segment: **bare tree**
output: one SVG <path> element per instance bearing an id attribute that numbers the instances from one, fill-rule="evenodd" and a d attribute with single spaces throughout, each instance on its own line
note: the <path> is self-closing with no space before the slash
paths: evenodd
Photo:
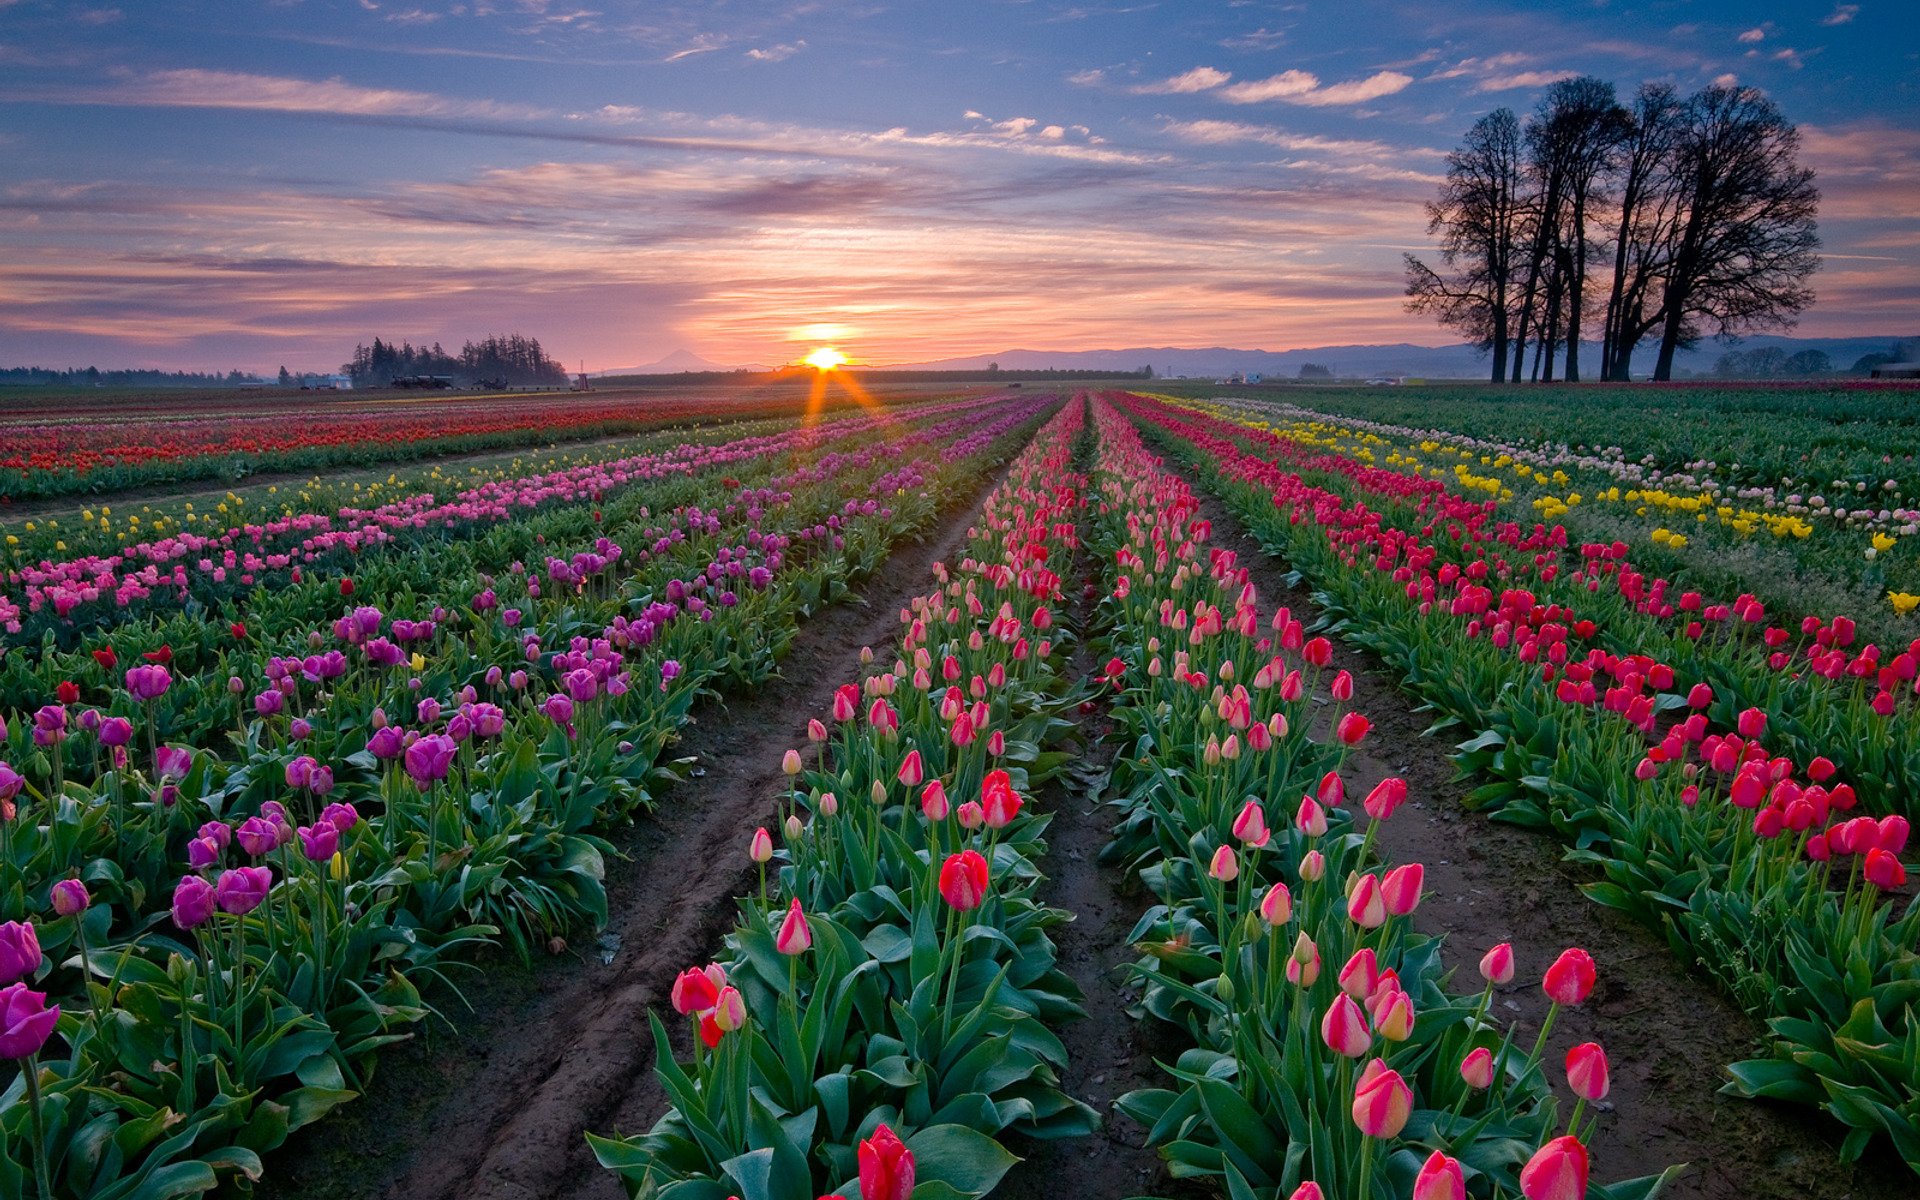
<path id="1" fill-rule="evenodd" d="M 1461 330 L 1471 341 L 1492 352 L 1491 380 L 1498 383 L 1506 377 L 1512 333 L 1516 255 L 1521 235 L 1523 171 L 1520 123 L 1511 109 L 1501 108 L 1478 119 L 1460 148 L 1449 155 L 1447 177 L 1438 199 L 1428 204 L 1429 232 L 1440 235 L 1440 253 L 1447 275 L 1435 270 L 1410 253 L 1406 258 L 1408 309 L 1433 314 L 1442 324 Z M 1520 350 L 1512 350 L 1517 364 Z"/>
<path id="2" fill-rule="evenodd" d="M 1654 379 L 1670 379 L 1673 356 L 1694 322 L 1728 338 L 1753 328 L 1790 326 L 1815 297 L 1806 282 L 1819 265 L 1816 217 L 1819 196 L 1812 171 L 1798 164 L 1799 134 L 1774 103 L 1756 89 L 1713 86 L 1689 99 L 1677 144 L 1675 173 L 1684 184 L 1685 218 L 1664 283 L 1662 336 Z"/>
<path id="3" fill-rule="evenodd" d="M 1633 350 L 1647 335 L 1665 322 L 1659 301 L 1665 290 L 1659 286 L 1678 237 L 1683 183 L 1673 171 L 1675 148 L 1685 107 L 1670 84 L 1648 83 L 1638 91 L 1614 165 L 1619 201 L 1611 285 L 1603 325 L 1601 362 L 1602 380 L 1628 381 Z"/>

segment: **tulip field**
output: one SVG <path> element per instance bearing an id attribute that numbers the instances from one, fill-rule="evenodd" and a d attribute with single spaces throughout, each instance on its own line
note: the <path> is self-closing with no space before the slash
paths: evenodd
<path id="1" fill-rule="evenodd" d="M 1599 1149 L 1659 1067 L 1654 1046 L 1608 1040 L 1610 978 L 1701 977 L 1756 1034 L 1694 1103 L 1804 1126 L 1820 1160 L 1801 1167 L 1878 1199 L 1920 1190 L 1920 919 L 1903 861 L 1920 775 L 1920 627 L 1908 632 L 1913 469 L 1864 442 L 1791 467 L 1696 423 L 1631 444 L 1624 424 L 1505 432 L 1469 403 L 1410 414 L 1375 396 L 1305 390 L 1258 398 L 1010 391 L 827 407 L 745 397 L 647 407 L 552 397 L 436 418 L 347 412 L 269 444 L 246 413 L 51 434 L 1 427 L 0 489 L 20 497 L 99 492 L 77 522 L 9 521 L 0 555 L 0 1196 L 66 1200 L 200 1195 L 625 1196 L 650 1200 L 966 1200 L 991 1194 L 1299 1200 L 1611 1200 L 1795 1193 L 1645 1144 L 1626 1169 Z M 1546 955 L 1451 933 L 1422 863 L 1391 832 L 1446 807 L 1462 859 L 1502 821 L 1566 860 L 1588 898 L 1645 931 L 1630 962 L 1565 937 Z M 500 446 L 557 423 L 603 439 L 563 454 L 453 469 L 413 466 L 372 487 L 327 478 L 412 445 Z M 134 509 L 114 493 L 162 478 L 212 478 L 239 459 L 317 474 L 266 499 Z M 1462 778 L 1450 799 L 1381 764 L 1424 754 Z M 1868 474 L 1886 477 L 1871 511 L 1807 498 Z M 1118 926 L 1102 966 L 1085 939 L 1089 887 Z M 1417 745 L 1381 746 L 1387 703 L 1431 730 Z M 722 744 L 761 760 L 752 774 L 680 750 Z M 1130 1052 L 1089 1062 L 1087 1025 Z M 303 1170 L 337 1128 L 350 1153 Z M 864 606 L 878 637 L 833 635 Z M 504 1002 L 501 979 L 532 976 L 533 997 Z M 462 1062 L 463 1028 L 500 1050 Z M 446 1079 L 445 1101 L 389 1079 Z M 1785 562 L 1820 582 L 1761 576 Z"/>

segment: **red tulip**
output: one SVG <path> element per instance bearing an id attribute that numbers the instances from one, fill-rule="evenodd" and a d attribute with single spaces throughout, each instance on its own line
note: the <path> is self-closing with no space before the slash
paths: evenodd
<path id="1" fill-rule="evenodd" d="M 1397 777 L 1390 777 L 1377 783 L 1363 801 L 1363 810 L 1374 820 L 1386 820 L 1407 800 L 1408 789 L 1404 780 Z"/>
<path id="2" fill-rule="evenodd" d="M 1867 851 L 1864 866 L 1864 874 L 1868 883 L 1883 890 L 1898 888 L 1906 883 L 1906 873 L 1904 867 L 1894 855 L 1876 847 Z"/>
<path id="3" fill-rule="evenodd" d="M 1351 1112 L 1356 1127 L 1366 1136 L 1376 1138 L 1392 1138 L 1400 1133 L 1411 1114 L 1412 1096 L 1411 1089 L 1397 1072 L 1387 1067 L 1383 1060 L 1377 1058 L 1370 1061 L 1357 1082 Z"/>
<path id="4" fill-rule="evenodd" d="M 1521 1189 L 1526 1200 L 1585 1200 L 1589 1170 L 1588 1151 L 1578 1140 L 1571 1136 L 1562 1136 L 1551 1141 L 1539 1149 L 1522 1169 L 1520 1177 Z"/>
<path id="5" fill-rule="evenodd" d="M 1597 1043 L 1588 1042 L 1574 1047 L 1567 1053 L 1566 1064 L 1569 1087 L 1578 1096 L 1589 1101 L 1600 1101 L 1608 1094 L 1610 1082 L 1608 1061 L 1604 1051 Z"/>
<path id="6" fill-rule="evenodd" d="M 885 1123 L 881 1123 L 872 1136 L 858 1144 L 859 1183 L 861 1200 L 908 1200 L 915 1185 L 915 1156 Z"/>
<path id="7" fill-rule="evenodd" d="M 339 594 L 344 597 L 349 597 L 354 594 L 355 586 L 353 580 L 349 577 L 342 577 L 339 583 Z"/>
<path id="8" fill-rule="evenodd" d="M 897 780 L 907 788 L 918 787 L 924 778 L 924 769 L 918 748 L 908 752 L 897 771 Z"/>
<path id="9" fill-rule="evenodd" d="M 1465 1200 L 1466 1196 L 1463 1168 L 1459 1162 L 1440 1151 L 1435 1151 L 1421 1169 L 1414 1181 L 1411 1200 Z"/>
<path id="10" fill-rule="evenodd" d="M 1563 1005 L 1579 1005 L 1587 999 L 1596 983 L 1597 973 L 1592 957 L 1583 949 L 1575 947 L 1565 950 L 1545 974 L 1542 985 L 1545 992 L 1555 1003 Z"/>
<path id="11" fill-rule="evenodd" d="M 1749 739 L 1758 738 L 1764 734 L 1768 718 L 1767 713 L 1759 708 L 1748 708 L 1738 714 L 1736 727 L 1741 737 Z"/>
<path id="12" fill-rule="evenodd" d="M 1324 1043 L 1337 1054 L 1356 1059 L 1366 1055 L 1372 1044 L 1372 1037 L 1363 1012 L 1345 992 L 1338 994 L 1323 1016 L 1321 1032 Z"/>
<path id="13" fill-rule="evenodd" d="M 1317 1183 L 1312 1181 L 1307 1181 L 1302 1183 L 1290 1197 L 1289 1200 L 1325 1200 L 1323 1191 Z"/>
<path id="14" fill-rule="evenodd" d="M 1335 736 L 1342 744 L 1350 747 L 1357 746 L 1367 735 L 1371 726 L 1370 721 L 1363 715 L 1356 712 L 1348 712 L 1342 716 L 1335 729 Z"/>
<path id="15" fill-rule="evenodd" d="M 981 904 L 989 886 L 989 867 L 984 857 L 974 850 L 968 849 L 946 858 L 939 875 L 939 889 L 946 902 L 957 911 L 971 911 Z"/>
<path id="16" fill-rule="evenodd" d="M 245 640 L 248 632 L 247 627 L 244 623 L 239 622 L 235 622 L 230 625 L 230 633 L 233 638 L 237 640 Z"/>
<path id="17" fill-rule="evenodd" d="M 1000 829 L 1011 823 L 1023 806 L 1022 798 L 1014 791 L 1007 772 L 1001 768 L 988 773 L 983 781 L 980 805 L 984 821 L 989 828 Z"/>
<path id="18" fill-rule="evenodd" d="M 109 646 L 91 652 L 94 659 L 103 669 L 112 670 L 117 664 L 118 660 L 115 651 Z"/>
<path id="19" fill-rule="evenodd" d="M 703 1044 L 710 1050 L 717 1048 L 723 1039 L 726 1031 L 720 1024 L 716 1012 L 709 1011 L 698 1016 L 698 1033 Z"/>
<path id="20" fill-rule="evenodd" d="M 676 1011 L 684 1016 L 704 1012 L 714 1008 L 718 997 L 718 989 L 710 977 L 698 968 L 687 968 L 676 977 L 671 990 L 671 1002 Z"/>
<path id="21" fill-rule="evenodd" d="M 170 663 L 174 655 L 169 644 L 163 644 L 158 649 L 144 653 L 142 657 L 149 663 L 163 665 Z"/>
<path id="22" fill-rule="evenodd" d="M 78 685 L 71 681 L 62 681 L 56 687 L 56 697 L 59 703 L 65 705 L 78 702 L 81 694 Z"/>

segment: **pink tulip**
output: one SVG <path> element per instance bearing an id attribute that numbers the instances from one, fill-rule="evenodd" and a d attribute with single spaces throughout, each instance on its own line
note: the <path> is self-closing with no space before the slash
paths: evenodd
<path id="1" fill-rule="evenodd" d="M 1306 1181 L 1301 1184 L 1289 1198 L 1289 1200 L 1325 1200 L 1324 1194 L 1318 1183 L 1311 1181 Z"/>
<path id="2" fill-rule="evenodd" d="M 1494 1073 L 1494 1061 L 1491 1051 L 1485 1047 L 1477 1047 L 1466 1055 L 1460 1066 L 1460 1073 L 1463 1080 L 1468 1086 L 1477 1090 L 1484 1090 L 1491 1085 Z"/>
<path id="3" fill-rule="evenodd" d="M 1270 926 L 1278 927 L 1287 923 L 1292 916 L 1292 901 L 1290 893 L 1285 883 L 1275 882 L 1261 898 L 1259 909 L 1262 919 Z"/>
<path id="4" fill-rule="evenodd" d="M 1323 1017 L 1320 1029 L 1324 1043 L 1337 1054 L 1356 1059 L 1364 1057 L 1372 1045 L 1372 1036 L 1363 1013 L 1350 997 L 1343 992 L 1337 995 Z"/>
<path id="5" fill-rule="evenodd" d="M 38 1053 L 55 1030 L 61 1011 L 58 1005 L 47 1007 L 45 994 L 31 990 L 23 983 L 15 982 L 0 990 L 0 1059 L 24 1060 Z"/>
<path id="6" fill-rule="evenodd" d="M 1572 1136 L 1562 1136 L 1554 1139 L 1536 1151 L 1521 1171 L 1520 1182 L 1523 1195 L 1527 1200 L 1584 1200 L 1588 1184 L 1589 1162 L 1587 1148 Z"/>
<path id="7" fill-rule="evenodd" d="M 1299 873 L 1302 880 L 1309 882 L 1317 882 L 1324 876 L 1325 868 L 1325 861 L 1324 856 L 1319 850 L 1312 850 L 1303 855 L 1299 868 Z"/>
<path id="8" fill-rule="evenodd" d="M 1566 1055 L 1566 1065 L 1569 1087 L 1578 1096 L 1589 1101 L 1599 1101 L 1607 1096 L 1609 1089 L 1609 1074 L 1608 1061 L 1604 1051 L 1597 1043 L 1588 1042 L 1574 1047 Z"/>
<path id="9" fill-rule="evenodd" d="M 1515 967 L 1513 952 L 1510 944 L 1503 942 L 1491 948 L 1480 961 L 1480 973 L 1489 984 L 1504 985 L 1514 979 Z"/>
<path id="10" fill-rule="evenodd" d="M 1308 837 L 1319 837 L 1326 832 L 1328 825 L 1326 810 L 1318 801 L 1309 796 L 1303 796 L 1295 817 L 1295 827 Z"/>
<path id="11" fill-rule="evenodd" d="M 1343 967 L 1338 977 L 1339 985 L 1343 992 L 1358 1001 L 1365 1001 L 1375 989 L 1381 975 L 1375 951 L 1369 947 L 1363 947 L 1355 952 Z"/>
<path id="12" fill-rule="evenodd" d="M 1239 868 L 1235 854 L 1230 846 L 1222 845 L 1216 850 L 1209 864 L 1209 876 L 1215 880 L 1224 883 L 1234 881 L 1239 876 Z"/>
<path id="13" fill-rule="evenodd" d="M 1374 1025 L 1382 1037 L 1392 1042 L 1404 1042 L 1411 1036 L 1416 1020 L 1411 1000 L 1407 993 L 1397 989 L 1379 993 L 1371 1006 Z"/>
<path id="14" fill-rule="evenodd" d="M 37 971 L 41 963 L 42 953 L 34 926 L 29 922 L 11 921 L 0 925 L 0 983 L 10 984 Z"/>
<path id="15" fill-rule="evenodd" d="M 812 936 L 808 921 L 797 898 L 792 901 L 775 939 L 775 949 L 783 955 L 794 956 L 805 952 L 812 946 Z"/>
<path id="16" fill-rule="evenodd" d="M 1415 910 L 1421 900 L 1424 876 L 1424 866 L 1418 863 L 1411 863 L 1394 868 L 1386 873 L 1380 884 L 1381 896 L 1389 916 L 1407 916 Z"/>
<path id="17" fill-rule="evenodd" d="M 1461 1163 L 1440 1151 L 1435 1151 L 1424 1164 L 1414 1181 L 1411 1200 L 1465 1200 L 1466 1196 L 1464 1173 Z"/>
<path id="18" fill-rule="evenodd" d="M 1263 808 L 1255 801 L 1249 800 L 1234 821 L 1232 827 L 1233 836 L 1248 846 L 1258 848 L 1268 846 L 1271 835 L 1266 823 Z"/>
<path id="19" fill-rule="evenodd" d="M 749 851 L 750 860 L 756 863 L 763 864 L 771 860 L 774 851 L 769 831 L 764 826 L 756 829 L 750 840 Z"/>
<path id="20" fill-rule="evenodd" d="M 926 783 L 921 795 L 921 804 L 922 812 L 928 820 L 936 822 L 945 820 L 950 810 L 950 804 L 943 782 L 937 778 Z"/>
<path id="21" fill-rule="evenodd" d="M 1407 800 L 1408 789 L 1404 780 L 1397 777 L 1389 777 L 1376 784 L 1363 801 L 1363 810 L 1374 820 L 1387 820 Z"/>
<path id="22" fill-rule="evenodd" d="M 984 857 L 975 850 L 968 849 L 947 858 L 940 871 L 938 883 L 940 894 L 955 911 L 967 912 L 979 907 L 987 893 L 989 882 L 989 867 Z"/>
<path id="23" fill-rule="evenodd" d="M 712 1009 L 717 1001 L 719 990 L 711 979 L 700 968 L 688 968 L 677 976 L 671 988 L 670 997 L 674 1010 L 684 1016 L 691 1016 Z"/>
<path id="24" fill-rule="evenodd" d="M 896 777 L 901 784 L 909 788 L 918 787 L 924 779 L 924 769 L 919 751 L 915 749 L 908 752 L 897 770 Z"/>
<path id="25" fill-rule="evenodd" d="M 1386 921 L 1387 913 L 1378 878 L 1370 873 L 1359 877 L 1358 883 L 1348 901 L 1348 916 L 1355 924 L 1367 929 L 1378 928 Z"/>
<path id="26" fill-rule="evenodd" d="M 1396 1137 L 1405 1126 L 1412 1112 L 1412 1091 L 1403 1078 L 1377 1057 L 1369 1062 L 1356 1084 L 1351 1113 L 1354 1123 L 1364 1136 L 1383 1139 Z"/>

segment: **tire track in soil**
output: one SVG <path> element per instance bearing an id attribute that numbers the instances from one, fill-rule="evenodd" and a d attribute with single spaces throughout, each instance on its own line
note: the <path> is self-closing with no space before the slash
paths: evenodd
<path id="1" fill-rule="evenodd" d="M 953 557 L 986 497 L 1006 474 L 1002 465 L 919 541 L 900 543 L 858 591 L 805 621 L 773 679 L 749 694 L 699 708 L 670 753 L 699 759 L 705 776 L 683 780 L 656 793 L 656 807 L 624 840 L 608 881 L 610 920 L 598 943 L 614 953 L 574 952 L 522 972 L 501 959 L 465 993 L 475 1012 L 450 1005 L 453 1033 L 440 1026 L 380 1064 L 385 1079 L 359 1102 L 302 1132 L 277 1154 L 257 1193 L 268 1200 L 319 1200 L 377 1196 L 400 1200 L 621 1200 L 618 1178 L 595 1163 L 583 1133 L 643 1132 L 668 1106 L 655 1077 L 646 1010 L 665 1003 L 673 978 L 683 967 L 708 960 L 737 920 L 733 899 L 753 886 L 744 841 L 755 824 L 769 824 L 785 780 L 779 763 L 785 748 L 804 744 L 807 718 L 828 716 L 834 688 L 857 673 L 859 648 L 891 642 L 905 601 L 930 584 L 932 563 Z"/>
<path id="2" fill-rule="evenodd" d="M 1910 1200 L 1920 1190 L 1911 1171 L 1880 1143 L 1858 1164 L 1838 1161 L 1842 1126 L 1810 1108 L 1718 1095 L 1726 1064 L 1752 1055 L 1764 1026 L 1729 1001 L 1705 975 L 1678 963 L 1664 939 L 1625 914 L 1590 901 L 1577 887 L 1594 876 L 1562 859 L 1560 842 L 1546 834 L 1492 820 L 1461 805 L 1468 788 L 1449 759 L 1453 741 L 1422 736 L 1431 721 L 1399 687 L 1395 670 L 1335 637 L 1333 662 L 1355 678 L 1353 707 L 1373 720 L 1373 730 L 1343 771 L 1353 806 L 1380 779 L 1397 774 L 1409 783 L 1410 800 L 1381 830 L 1376 842 L 1390 862 L 1425 864 L 1424 897 L 1413 922 L 1421 932 L 1446 935 L 1455 991 L 1478 993 L 1478 957 L 1496 942 L 1511 941 L 1518 967 L 1514 984 L 1496 990 L 1495 1008 L 1503 1020 L 1518 1022 L 1517 1044 L 1530 1046 L 1549 1007 L 1537 981 L 1561 950 L 1578 944 L 1594 954 L 1600 979 L 1589 1004 L 1560 1014 L 1543 1057 L 1549 1077 L 1569 1105 L 1559 1065 L 1570 1047 L 1591 1040 L 1603 1045 L 1610 1058 L 1611 1086 L 1592 1145 L 1596 1181 L 1653 1174 L 1676 1162 L 1693 1166 L 1662 1193 L 1662 1200 Z M 1321 613 L 1308 588 L 1288 586 L 1284 559 L 1270 554 L 1208 490 L 1196 487 L 1216 545 L 1237 550 L 1266 603 L 1287 605 L 1309 627 Z"/>

